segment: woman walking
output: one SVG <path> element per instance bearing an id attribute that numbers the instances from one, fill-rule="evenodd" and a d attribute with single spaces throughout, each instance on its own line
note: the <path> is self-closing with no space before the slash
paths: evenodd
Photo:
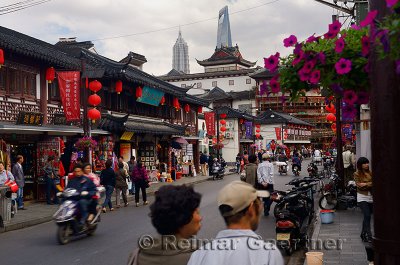
<path id="1" fill-rule="evenodd" d="M 363 213 L 364 217 L 363 221 L 361 237 L 364 242 L 372 242 L 371 224 L 371 218 L 373 207 L 373 200 L 371 192 L 372 190 L 372 174 L 369 168 L 369 160 L 364 157 L 360 157 L 357 162 L 357 170 L 354 174 L 354 179 L 356 183 L 357 187 L 357 201 Z"/>
<path id="2" fill-rule="evenodd" d="M 127 197 L 127 190 L 128 186 L 126 180 L 128 176 L 126 169 L 124 168 L 124 164 L 121 162 L 120 161 L 118 165 L 119 169 L 116 174 L 116 184 L 115 188 L 116 192 L 116 202 L 117 206 L 115 207 L 119 208 L 121 206 L 120 203 L 120 194 L 122 191 L 122 195 L 125 207 L 128 206 Z"/>
<path id="3" fill-rule="evenodd" d="M 106 196 L 105 200 L 103 204 L 103 209 L 102 209 L 105 214 L 106 211 L 106 206 L 108 205 L 111 212 L 115 209 L 112 206 L 111 197 L 115 187 L 116 181 L 116 175 L 113 169 L 111 168 L 112 164 L 112 160 L 108 159 L 105 164 L 106 168 L 101 173 L 100 178 L 101 180 L 100 184 L 104 186 L 106 190 Z"/>
<path id="4" fill-rule="evenodd" d="M 139 195 L 140 189 L 142 192 L 143 204 L 146 205 L 148 204 L 146 190 L 148 183 L 148 177 L 146 169 L 143 167 L 141 162 L 138 162 L 136 167 L 134 169 L 132 176 L 132 181 L 135 185 L 135 199 L 136 207 L 140 206 L 139 205 Z"/>

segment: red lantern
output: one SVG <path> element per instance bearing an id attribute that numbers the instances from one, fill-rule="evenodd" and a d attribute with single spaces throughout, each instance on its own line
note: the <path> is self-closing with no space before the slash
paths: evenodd
<path id="1" fill-rule="evenodd" d="M 142 96 L 142 87 L 138 86 L 136 89 L 136 98 L 141 98 Z"/>
<path id="2" fill-rule="evenodd" d="M 101 118 L 101 114 L 100 111 L 99 111 L 95 108 L 93 108 L 89 110 L 88 113 L 88 118 L 94 123 L 96 120 Z"/>
<path id="3" fill-rule="evenodd" d="M 3 64 L 4 66 L 4 53 L 2 49 L 0 49 L 0 69 Z"/>
<path id="4" fill-rule="evenodd" d="M 119 80 L 116 82 L 115 91 L 118 93 L 116 94 L 120 94 L 122 92 L 123 88 L 123 84 L 121 80 Z"/>
<path id="5" fill-rule="evenodd" d="M 220 120 L 220 122 L 222 125 L 226 125 L 226 120 Z"/>
<path id="6" fill-rule="evenodd" d="M 189 104 L 185 104 L 184 109 L 186 113 L 189 113 L 190 112 L 190 108 Z"/>
<path id="7" fill-rule="evenodd" d="M 336 110 L 333 104 L 331 103 L 325 107 L 326 111 L 330 113 L 334 113 L 332 114 L 336 113 Z"/>
<path id="8" fill-rule="evenodd" d="M 226 130 L 226 127 L 224 126 L 223 126 L 219 129 L 223 132 L 227 131 Z"/>
<path id="9" fill-rule="evenodd" d="M 92 94 L 94 95 L 90 95 L 88 99 L 88 103 L 91 105 L 96 106 L 100 104 L 101 102 L 101 97 L 96 94 Z"/>
<path id="10" fill-rule="evenodd" d="M 160 101 L 160 104 L 163 105 L 165 104 L 165 98 L 163 95 Z"/>
<path id="11" fill-rule="evenodd" d="M 46 70 L 46 80 L 49 82 L 47 83 L 52 83 L 52 82 L 55 78 L 55 69 L 52 67 L 48 68 Z"/>
<path id="12" fill-rule="evenodd" d="M 260 138 L 260 134 L 256 134 L 256 138 Z"/>
<path id="13" fill-rule="evenodd" d="M 223 119 L 225 119 L 227 116 L 227 114 L 220 114 L 220 118 Z"/>
<path id="14" fill-rule="evenodd" d="M 240 119 L 239 122 L 241 124 L 245 123 L 244 122 L 244 119 Z"/>
<path id="15" fill-rule="evenodd" d="M 260 129 L 256 129 L 256 133 L 260 133 Z"/>
<path id="16" fill-rule="evenodd" d="M 336 116 L 334 114 L 330 113 L 326 116 L 327 121 L 331 122 L 335 122 L 336 120 Z"/>
<path id="17" fill-rule="evenodd" d="M 334 131 L 336 131 L 336 127 L 337 128 L 335 123 L 334 122 L 331 126 L 331 129 Z"/>
<path id="18" fill-rule="evenodd" d="M 203 111 L 202 106 L 199 106 L 198 109 L 198 113 L 202 113 Z"/>
<path id="19" fill-rule="evenodd" d="M 99 81 L 95 80 L 93 82 L 92 80 L 89 84 L 89 89 L 95 93 L 96 93 L 102 88 L 102 84 Z"/>
<path id="20" fill-rule="evenodd" d="M 173 101 L 173 108 L 174 106 L 176 110 L 180 109 L 180 104 L 178 98 L 174 98 Z"/>
<path id="21" fill-rule="evenodd" d="M 255 128 L 260 128 L 262 126 L 259 124 L 254 125 L 257 127 Z"/>

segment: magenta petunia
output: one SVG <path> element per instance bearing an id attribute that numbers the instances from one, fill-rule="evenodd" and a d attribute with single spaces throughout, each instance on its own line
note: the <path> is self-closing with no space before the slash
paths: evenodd
<path id="1" fill-rule="evenodd" d="M 387 6 L 388 7 L 390 8 L 398 3 L 399 0 L 386 0 Z"/>
<path id="2" fill-rule="evenodd" d="M 358 30 L 360 30 L 362 28 L 356 24 L 353 24 L 351 27 L 351 29 Z"/>
<path id="3" fill-rule="evenodd" d="M 311 74 L 310 78 L 309 80 L 311 84 L 317 84 L 319 82 L 320 78 L 320 70 L 314 70 Z"/>
<path id="4" fill-rule="evenodd" d="M 291 34 L 288 38 L 284 39 L 284 45 L 285 47 L 289 47 L 293 46 L 297 43 L 297 39 L 296 36 L 292 35 Z"/>
<path id="5" fill-rule="evenodd" d="M 315 66 L 316 62 L 313 60 L 309 60 L 311 61 L 307 61 L 304 65 L 302 69 L 305 73 L 309 73 L 308 74 L 312 72 L 312 71 Z"/>
<path id="6" fill-rule="evenodd" d="M 357 96 L 358 100 L 357 99 L 357 104 L 368 104 L 369 102 L 369 93 L 365 91 L 362 91 L 358 92 Z"/>
<path id="7" fill-rule="evenodd" d="M 346 90 L 345 92 L 344 90 L 343 101 L 344 102 L 348 104 L 354 104 L 356 103 L 358 98 L 356 93 L 352 90 Z"/>
<path id="8" fill-rule="evenodd" d="M 299 70 L 298 73 L 300 80 L 304 82 L 309 80 L 310 78 L 310 72 L 306 72 L 305 73 L 304 68 L 303 68 Z"/>
<path id="9" fill-rule="evenodd" d="M 276 93 L 280 92 L 280 86 L 279 82 L 275 79 L 271 79 L 270 82 L 271 91 L 272 93 Z"/>
<path id="10" fill-rule="evenodd" d="M 302 45 L 301 43 L 297 43 L 295 46 L 295 49 L 293 50 L 293 54 L 298 55 L 302 55 L 300 54 L 304 53 L 302 49 Z"/>
<path id="11" fill-rule="evenodd" d="M 347 120 L 350 119 L 354 119 L 357 114 L 357 111 L 353 104 L 344 104 L 346 105 L 342 107 L 342 112 L 343 118 Z"/>
<path id="12" fill-rule="evenodd" d="M 373 10 L 369 12 L 364 20 L 360 22 L 360 26 L 362 27 L 365 27 L 371 24 L 375 18 L 377 16 L 378 12 L 377 10 Z"/>
<path id="13" fill-rule="evenodd" d="M 264 59 L 264 67 L 270 71 L 273 72 L 277 69 L 279 61 L 279 57 L 280 55 L 278 52 L 274 55 L 269 56 L 271 57 L 265 58 Z"/>
<path id="14" fill-rule="evenodd" d="M 338 84 L 335 83 L 330 86 L 331 88 L 336 94 L 341 95 L 343 94 L 343 88 Z"/>
<path id="15" fill-rule="evenodd" d="M 329 24 L 329 32 L 331 32 L 337 35 L 340 31 L 342 24 L 337 20 L 336 19 L 333 23 Z"/>
<path id="16" fill-rule="evenodd" d="M 266 81 L 262 81 L 264 82 L 260 85 L 260 94 L 261 96 L 265 94 L 267 94 L 268 90 L 267 82 Z"/>
<path id="17" fill-rule="evenodd" d="M 326 57 L 325 53 L 321 52 L 320 51 L 317 55 L 317 57 L 320 62 L 320 63 L 324 65 L 326 62 Z"/>
<path id="18" fill-rule="evenodd" d="M 362 52 L 361 52 L 363 56 L 367 56 L 369 54 L 370 44 L 370 40 L 369 36 L 365 35 L 366 36 L 363 36 L 361 40 L 362 44 Z"/>
<path id="19" fill-rule="evenodd" d="M 335 67 L 337 74 L 341 75 L 349 73 L 351 70 L 352 63 L 351 60 L 345 59 L 346 58 L 341 58 L 337 63 L 336 61 Z"/>
<path id="20" fill-rule="evenodd" d="M 306 43 L 316 42 L 318 39 L 319 38 L 314 36 L 315 34 L 314 32 L 314 34 L 307 38 Z"/>
<path id="21" fill-rule="evenodd" d="M 343 50 L 345 46 L 345 42 L 343 37 L 339 38 L 338 38 L 335 43 L 335 52 L 337 53 L 341 53 Z"/>
<path id="22" fill-rule="evenodd" d="M 337 35 L 338 34 L 332 31 L 328 31 L 328 32 L 324 34 L 324 38 L 327 39 L 332 39 L 336 37 Z"/>

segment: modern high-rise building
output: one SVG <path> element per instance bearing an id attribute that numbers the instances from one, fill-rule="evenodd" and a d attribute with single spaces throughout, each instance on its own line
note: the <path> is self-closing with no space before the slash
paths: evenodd
<path id="1" fill-rule="evenodd" d="M 187 74 L 191 73 L 190 72 L 189 63 L 188 46 L 184 39 L 182 37 L 181 30 L 179 30 L 179 34 L 175 44 L 173 47 L 173 57 L 172 68 L 178 71 Z"/>
<path id="2" fill-rule="evenodd" d="M 218 25 L 217 40 L 217 48 L 228 47 L 232 47 L 232 43 L 230 26 L 228 10 L 228 6 L 226 6 L 220 10 L 219 13 Z"/>

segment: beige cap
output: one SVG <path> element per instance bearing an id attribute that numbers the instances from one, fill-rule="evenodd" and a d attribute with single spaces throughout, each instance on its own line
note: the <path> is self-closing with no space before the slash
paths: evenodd
<path id="1" fill-rule="evenodd" d="M 265 153 L 262 155 L 262 159 L 269 159 L 270 157 L 268 153 Z"/>
<path id="2" fill-rule="evenodd" d="M 223 216 L 231 216 L 239 212 L 247 207 L 254 201 L 259 197 L 265 198 L 270 196 L 269 192 L 265 190 L 257 190 L 251 185 L 245 182 L 241 181 L 233 181 L 221 189 L 218 195 L 217 199 L 218 207 L 222 205 L 227 205 L 233 208 L 230 212 L 223 214 Z"/>

